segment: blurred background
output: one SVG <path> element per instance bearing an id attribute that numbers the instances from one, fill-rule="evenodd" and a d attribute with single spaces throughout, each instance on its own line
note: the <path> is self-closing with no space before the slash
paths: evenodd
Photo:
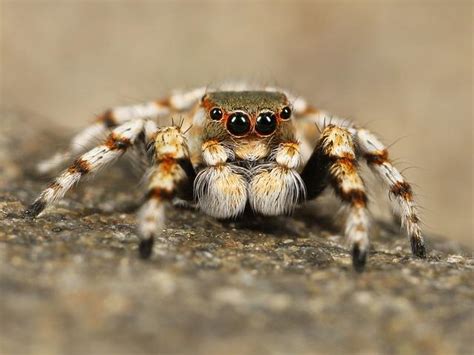
<path id="1" fill-rule="evenodd" d="M 472 70 L 472 2 L 451 1 L 237 1 L 4 1 L 1 6 L 1 103 L 4 109 L 31 112 L 36 124 L 70 135 L 107 107 L 158 98 L 175 88 L 188 88 L 234 80 L 242 80 L 286 87 L 318 106 L 338 115 L 351 118 L 378 133 L 390 147 L 392 156 L 406 175 L 415 184 L 427 232 L 443 235 L 473 247 Z"/>

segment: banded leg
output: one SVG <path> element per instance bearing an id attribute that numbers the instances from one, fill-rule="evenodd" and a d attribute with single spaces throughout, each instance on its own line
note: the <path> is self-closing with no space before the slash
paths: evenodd
<path id="1" fill-rule="evenodd" d="M 148 189 L 145 202 L 138 214 L 140 238 L 139 253 L 142 258 L 147 258 L 151 256 L 154 240 L 154 236 L 164 227 L 165 217 L 165 209 L 176 196 L 179 188 L 186 184 L 191 187 L 196 175 L 189 157 L 189 152 L 186 140 L 179 127 L 165 127 L 158 130 L 154 142 L 154 164 L 149 174 Z"/>
<path id="2" fill-rule="evenodd" d="M 389 159 L 387 148 L 380 142 L 378 138 L 368 131 L 364 129 L 357 129 L 356 138 L 357 145 L 367 162 L 372 171 L 384 182 L 389 189 L 389 193 L 395 198 L 394 208 L 400 210 L 402 225 L 405 229 L 410 241 L 412 252 L 415 256 L 422 258 L 426 258 L 426 252 L 424 240 L 419 223 L 419 219 L 416 205 L 414 201 L 412 189 L 410 185 L 392 164 Z"/>
<path id="3" fill-rule="evenodd" d="M 68 161 L 91 148 L 107 134 L 108 128 L 101 122 L 95 122 L 95 123 L 87 127 L 73 137 L 67 150 L 55 153 L 52 157 L 39 162 L 36 167 L 38 172 L 41 174 L 46 174 L 54 170 Z"/>
<path id="4" fill-rule="evenodd" d="M 333 125 L 329 125 L 323 130 L 321 139 L 301 175 L 307 187 L 309 197 L 314 198 L 325 188 L 326 184 L 330 182 L 337 196 L 348 205 L 348 214 L 345 229 L 345 235 L 351 248 L 353 265 L 357 271 L 362 271 L 365 265 L 369 246 L 368 232 L 369 228 L 369 217 L 367 207 L 367 198 L 363 182 L 358 170 L 354 144 L 352 136 L 348 130 Z"/>
<path id="5" fill-rule="evenodd" d="M 144 124 L 143 120 L 135 120 L 123 124 L 114 129 L 103 143 L 97 147 L 84 154 L 74 161 L 72 165 L 57 177 L 39 196 L 29 208 L 25 211 L 25 215 L 31 217 L 36 217 L 47 207 L 64 196 L 66 192 L 72 188 L 83 177 L 94 173 L 115 161 L 119 157 L 133 144 L 137 138 L 143 131 Z"/>
<path id="6" fill-rule="evenodd" d="M 313 152 L 314 142 L 319 139 L 321 133 L 328 125 L 332 125 L 342 127 L 348 130 L 352 134 L 356 133 L 353 123 L 349 120 L 332 115 L 328 112 L 317 108 L 308 104 L 304 98 L 291 95 L 288 95 L 293 110 L 294 122 L 296 129 L 296 136 L 301 145 L 301 153 L 304 162 L 308 161 Z"/>
<path id="7" fill-rule="evenodd" d="M 356 149 L 361 152 L 374 174 L 380 178 L 389 189 L 389 195 L 394 196 L 393 205 L 394 209 L 400 211 L 402 225 L 405 229 L 411 245 L 412 253 L 416 256 L 422 258 L 426 258 L 426 250 L 423 236 L 422 236 L 416 204 L 414 201 L 413 194 L 411 187 L 396 168 L 391 163 L 388 156 L 388 151 L 378 138 L 369 131 L 356 127 L 351 121 L 338 117 L 332 116 L 327 112 L 317 109 L 308 105 L 302 98 L 295 105 L 295 114 L 300 120 L 315 123 L 321 130 L 329 124 L 345 128 L 351 133 L 355 140 Z"/>
<path id="8" fill-rule="evenodd" d="M 183 112 L 192 108 L 205 93 L 205 88 L 198 88 L 184 92 L 177 92 L 163 99 L 158 100 L 136 105 L 115 107 L 106 111 L 98 117 L 96 121 L 73 137 L 69 147 L 66 151 L 57 153 L 51 158 L 40 162 L 37 167 L 38 172 L 43 174 L 50 172 L 63 164 L 67 161 L 93 147 L 97 141 L 107 134 L 112 129 L 131 120 L 148 118 L 153 119 L 157 119 L 163 117 L 167 117 L 171 114 L 177 112 Z"/>

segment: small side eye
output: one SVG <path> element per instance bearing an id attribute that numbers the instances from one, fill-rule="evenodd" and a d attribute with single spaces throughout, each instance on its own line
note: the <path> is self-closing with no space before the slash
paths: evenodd
<path id="1" fill-rule="evenodd" d="M 289 106 L 285 106 L 281 111 L 280 113 L 280 117 L 285 120 L 289 119 L 291 116 L 292 112 L 290 107 Z"/>
<path id="2" fill-rule="evenodd" d="M 210 116 L 212 120 L 220 120 L 222 118 L 223 114 L 222 110 L 219 108 L 212 108 L 210 112 Z"/>

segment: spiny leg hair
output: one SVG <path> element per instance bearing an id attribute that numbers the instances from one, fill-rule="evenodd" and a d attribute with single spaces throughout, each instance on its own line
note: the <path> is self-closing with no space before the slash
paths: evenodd
<path id="1" fill-rule="evenodd" d="M 426 252 L 424 240 L 421 231 L 417 209 L 414 199 L 412 189 L 410 185 L 396 168 L 392 164 L 389 159 L 387 148 L 371 133 L 364 129 L 358 129 L 356 137 L 357 146 L 360 149 L 372 171 L 382 180 L 389 189 L 390 196 L 394 196 L 393 207 L 399 210 L 401 218 L 402 224 L 405 228 L 411 244 L 412 253 L 416 256 L 422 258 L 426 258 Z"/>
<path id="2" fill-rule="evenodd" d="M 90 175 L 109 165 L 122 155 L 123 155 L 128 148 L 133 145 L 138 136 L 143 132 L 144 124 L 144 120 L 133 120 L 125 123 L 114 129 L 103 143 L 84 154 L 79 157 L 48 186 L 25 212 L 25 216 L 36 217 L 47 207 L 63 197 L 68 190 L 69 190 L 85 176 Z"/>
<path id="3" fill-rule="evenodd" d="M 299 119 L 310 120 L 317 125 L 320 130 L 329 125 L 334 125 L 345 128 L 353 136 L 356 150 L 360 151 L 369 166 L 376 176 L 378 176 L 388 188 L 390 196 L 393 196 L 392 203 L 394 209 L 400 211 L 402 225 L 405 229 L 410 242 L 413 255 L 422 258 L 426 258 L 426 249 L 420 226 L 418 213 L 411 186 L 394 166 L 389 159 L 388 150 L 374 134 L 365 129 L 359 128 L 349 120 L 334 116 L 326 112 L 307 105 L 303 99 L 299 99 L 295 114 Z"/>
<path id="4" fill-rule="evenodd" d="M 149 258 L 152 252 L 155 233 L 163 229 L 165 220 L 165 211 L 166 207 L 171 205 L 171 202 L 176 195 L 177 190 L 185 183 L 192 185 L 195 178 L 195 172 L 189 157 L 189 150 L 184 136 L 179 127 L 173 126 L 158 129 L 154 142 L 154 163 L 148 176 L 148 191 L 146 195 L 146 199 L 138 214 L 140 236 L 141 240 L 139 247 L 139 253 L 142 258 Z"/>
<path id="5" fill-rule="evenodd" d="M 95 122 L 81 131 L 73 137 L 69 146 L 65 151 L 56 153 L 53 157 L 42 161 L 36 166 L 39 173 L 44 174 L 51 172 L 62 165 L 66 162 L 91 148 L 112 129 L 131 120 L 142 119 L 157 119 L 163 117 L 167 117 L 171 114 L 177 112 L 184 112 L 191 109 L 202 96 L 205 92 L 205 88 L 201 87 L 193 90 L 181 92 L 177 92 L 165 98 L 136 105 L 124 106 L 117 107 L 107 110 L 100 115 Z"/>
<path id="6" fill-rule="evenodd" d="M 323 131 L 319 142 L 315 149 L 313 154 L 302 173 L 302 178 L 306 182 L 310 197 L 314 198 L 324 189 L 326 180 L 330 182 L 336 194 L 348 207 L 348 214 L 345 226 L 345 235 L 351 249 L 354 269 L 361 272 L 365 266 L 369 245 L 368 233 L 369 229 L 369 217 L 367 207 L 367 199 L 364 184 L 358 170 L 354 143 L 351 135 L 346 129 L 329 124 Z"/>

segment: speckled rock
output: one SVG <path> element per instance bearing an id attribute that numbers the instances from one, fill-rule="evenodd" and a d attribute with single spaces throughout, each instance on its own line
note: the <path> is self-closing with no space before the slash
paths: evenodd
<path id="1" fill-rule="evenodd" d="M 428 236 L 429 257 L 425 261 L 411 258 L 406 238 L 399 235 L 397 226 L 381 222 L 375 224 L 369 262 L 366 272 L 357 275 L 352 269 L 350 257 L 338 232 L 340 225 L 331 218 L 336 208 L 329 202 L 323 207 L 311 204 L 300 209 L 291 217 L 263 218 L 250 216 L 236 222 L 220 222 L 191 210 L 170 210 L 167 228 L 158 240 L 151 261 L 137 259 L 137 239 L 134 214 L 141 197 L 138 181 L 126 164 L 107 171 L 91 183 L 82 184 L 41 218 L 33 220 L 23 218 L 22 211 L 48 181 L 33 174 L 33 163 L 65 142 L 51 143 L 54 137 L 37 131 L 24 133 L 19 141 L 12 139 L 22 126 L 21 116 L 3 112 L 2 118 L 3 131 L 0 143 L 2 174 L 0 181 L 0 353 L 5 354 L 127 354 L 175 353 L 184 354 L 312 354 L 316 353 L 461 354 L 473 353 L 474 281 L 472 273 L 474 262 L 469 250 L 440 237 Z"/>

